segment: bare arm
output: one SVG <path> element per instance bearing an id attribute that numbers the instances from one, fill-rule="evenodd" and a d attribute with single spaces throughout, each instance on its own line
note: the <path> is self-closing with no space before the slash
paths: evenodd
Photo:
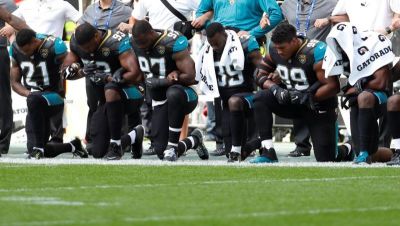
<path id="1" fill-rule="evenodd" d="M 127 70 L 122 76 L 125 81 L 130 84 L 137 84 L 143 81 L 143 75 L 138 65 L 138 61 L 133 51 L 127 51 L 120 55 L 119 58 L 121 66 Z"/>
<path id="2" fill-rule="evenodd" d="M 5 21 L 8 24 L 13 27 L 17 31 L 25 28 L 29 28 L 29 26 L 23 20 L 18 17 L 15 16 L 2 7 L 0 7 L 0 19 Z"/>
<path id="3" fill-rule="evenodd" d="M 325 78 L 325 72 L 322 68 L 322 60 L 314 65 L 314 70 L 316 74 L 318 80 L 321 84 L 321 86 L 319 87 L 314 95 L 313 99 L 316 101 L 322 101 L 335 96 L 339 93 L 340 89 L 339 76 L 331 76 L 327 78 Z"/>
<path id="4" fill-rule="evenodd" d="M 262 56 L 259 50 L 254 50 L 256 51 L 253 51 L 248 54 L 248 58 L 250 59 L 253 64 L 253 65 L 257 67 L 260 63 L 262 59 Z"/>
<path id="5" fill-rule="evenodd" d="M 12 64 L 10 72 L 11 76 L 11 85 L 13 90 L 20 95 L 26 97 L 30 94 L 30 90 L 29 90 L 24 86 L 22 85 L 21 80 L 22 78 L 20 69 L 16 61 L 14 60 L 12 60 Z"/>
<path id="6" fill-rule="evenodd" d="M 172 78 L 173 81 L 175 81 L 180 84 L 187 86 L 193 85 L 197 83 L 195 80 L 195 64 L 189 53 L 189 52 L 186 48 L 185 50 L 175 53 L 172 57 L 175 62 L 177 67 L 179 71 L 179 76 L 178 74 L 177 78 Z M 171 74 L 166 77 L 169 78 L 172 73 Z"/>
<path id="7" fill-rule="evenodd" d="M 192 26 L 197 29 L 203 28 L 207 21 L 210 21 L 213 17 L 214 13 L 213 11 L 209 11 L 205 13 L 199 17 L 192 21 Z"/>
<path id="8" fill-rule="evenodd" d="M 375 90 L 379 90 L 383 91 L 387 89 L 390 79 L 391 74 L 390 70 L 388 66 L 384 66 L 376 71 L 375 72 L 373 75 L 373 79 L 371 80 L 367 83 L 365 88 Z"/>

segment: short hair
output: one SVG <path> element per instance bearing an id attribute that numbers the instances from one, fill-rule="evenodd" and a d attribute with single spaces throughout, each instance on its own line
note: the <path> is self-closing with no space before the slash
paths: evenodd
<path id="1" fill-rule="evenodd" d="M 133 36 L 143 34 L 147 34 L 153 31 L 153 29 L 149 22 L 145 20 L 137 20 L 132 28 L 132 34 Z"/>
<path id="2" fill-rule="evenodd" d="M 94 37 L 97 32 L 97 30 L 95 27 L 88 23 L 86 23 L 79 25 L 76 29 L 74 34 L 75 38 L 75 39 L 78 45 L 83 45 L 91 41 Z"/>
<path id="3" fill-rule="evenodd" d="M 297 35 L 296 28 L 288 23 L 287 22 L 283 22 L 279 24 L 272 33 L 271 40 L 274 43 L 279 43 L 290 42 L 292 39 L 297 37 Z"/>
<path id="4" fill-rule="evenodd" d="M 17 33 L 16 37 L 16 41 L 17 45 L 21 47 L 26 45 L 30 43 L 36 36 L 36 32 L 31 29 L 22 29 Z"/>
<path id="5" fill-rule="evenodd" d="M 223 33 L 225 30 L 226 29 L 222 26 L 223 25 L 217 22 L 214 22 L 210 24 L 206 29 L 206 34 L 207 38 L 212 38 L 217 33 Z"/>

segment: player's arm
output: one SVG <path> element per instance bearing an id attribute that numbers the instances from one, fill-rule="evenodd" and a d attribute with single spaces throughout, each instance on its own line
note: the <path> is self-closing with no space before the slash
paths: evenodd
<path id="1" fill-rule="evenodd" d="M 22 77 L 20 69 L 16 61 L 12 59 L 12 63 L 10 72 L 11 78 L 11 84 L 13 91 L 14 91 L 20 95 L 26 97 L 30 94 L 30 90 L 23 86 L 21 82 Z"/>
<path id="2" fill-rule="evenodd" d="M 264 89 L 268 89 L 272 86 L 277 84 L 278 80 L 277 79 L 277 74 L 273 72 L 276 70 L 276 65 L 269 54 L 267 54 L 260 62 L 258 65 L 258 71 L 256 75 L 256 83 L 260 88 Z"/>
<path id="3" fill-rule="evenodd" d="M 193 85 L 197 83 L 195 79 L 195 64 L 189 53 L 188 49 L 184 49 L 184 50 L 177 52 L 172 55 L 172 57 L 175 62 L 178 69 L 178 71 L 175 71 L 168 75 L 167 78 L 172 80 L 172 82 L 176 82 L 182 85 L 188 86 Z"/>
<path id="4" fill-rule="evenodd" d="M 319 87 L 316 87 L 316 90 L 314 95 L 313 100 L 318 101 L 322 101 L 337 95 L 337 94 L 340 90 L 339 76 L 330 76 L 326 78 L 325 75 L 325 71 L 322 67 L 322 60 L 318 62 L 313 67 L 317 77 L 319 83 Z M 315 91 L 310 91 L 313 92 Z"/>
<path id="5" fill-rule="evenodd" d="M 123 80 L 130 84 L 137 84 L 143 81 L 143 75 L 140 70 L 138 63 L 137 57 L 136 56 L 132 50 L 129 50 L 119 55 L 119 58 L 121 66 L 127 71 L 121 75 Z"/>
<path id="6" fill-rule="evenodd" d="M 81 78 L 85 76 L 85 73 L 83 73 L 83 70 L 78 62 L 80 62 L 80 59 L 74 52 L 70 51 L 65 56 L 62 62 L 63 62 L 61 68 L 61 75 L 64 79 L 71 80 L 75 80 Z"/>
<path id="7" fill-rule="evenodd" d="M 386 90 L 388 86 L 390 79 L 391 73 L 389 68 L 387 65 L 383 67 L 374 72 L 373 76 L 369 76 L 370 80 L 364 85 L 363 89 L 381 90 L 382 91 Z"/>
<path id="8" fill-rule="evenodd" d="M 9 12 L 8 10 L 3 7 L 0 7 L 0 19 L 5 21 L 8 25 L 12 26 L 17 31 L 25 28 L 29 28 L 29 26 L 23 20 Z"/>

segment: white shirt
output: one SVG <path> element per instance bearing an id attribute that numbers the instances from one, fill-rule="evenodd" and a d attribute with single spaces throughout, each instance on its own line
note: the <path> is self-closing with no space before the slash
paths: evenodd
<path id="1" fill-rule="evenodd" d="M 137 20 L 141 20 L 145 19 L 146 14 L 149 13 L 149 22 L 154 29 L 172 29 L 174 23 L 180 20 L 166 8 L 164 4 L 159 0 L 140 0 L 135 6 L 132 12 L 132 16 Z M 180 12 L 187 18 L 190 20 L 193 12 L 197 10 L 199 4 L 199 0 L 167 0 L 174 8 Z"/>
<path id="2" fill-rule="evenodd" d="M 69 20 L 76 22 L 80 18 L 80 14 L 71 4 L 66 1 L 62 0 L 25 0 L 19 4 L 19 8 L 13 12 L 14 15 L 19 17 L 25 21 L 29 27 L 38 33 L 52 35 L 56 37 L 62 37 L 65 22 Z"/>
<path id="3" fill-rule="evenodd" d="M 335 8 L 332 13 L 332 15 L 339 15 L 348 14 L 350 22 L 363 31 L 371 30 L 372 31 L 383 30 L 390 25 L 393 17 L 394 13 L 400 13 L 400 0 L 339 0 Z"/>

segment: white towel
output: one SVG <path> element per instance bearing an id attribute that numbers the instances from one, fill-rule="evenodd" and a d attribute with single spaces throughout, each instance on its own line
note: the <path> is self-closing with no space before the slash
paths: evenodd
<path id="1" fill-rule="evenodd" d="M 196 61 L 196 81 L 199 81 L 200 90 L 206 95 L 212 98 L 219 97 L 218 84 L 214 64 L 213 50 L 210 44 L 206 41 L 204 45 L 200 51 Z M 240 40 L 238 36 L 235 32 L 230 30 L 226 30 L 227 39 L 220 61 L 220 65 L 233 65 L 235 70 L 244 70 L 244 61 L 245 61 L 243 49 Z"/>
<path id="2" fill-rule="evenodd" d="M 392 46 L 391 41 L 381 34 L 371 31 L 358 31 L 356 27 L 347 22 L 343 23 L 340 23 L 334 26 L 326 39 L 328 47 L 324 58 L 323 67 L 326 77 L 330 76 L 339 75 L 344 72 L 341 53 L 338 50 L 338 44 L 346 53 L 350 62 L 350 74 L 348 80 L 350 85 L 354 85 L 360 78 L 367 77 L 373 74 L 375 71 L 383 66 L 393 62 L 395 56 L 392 51 Z"/>

